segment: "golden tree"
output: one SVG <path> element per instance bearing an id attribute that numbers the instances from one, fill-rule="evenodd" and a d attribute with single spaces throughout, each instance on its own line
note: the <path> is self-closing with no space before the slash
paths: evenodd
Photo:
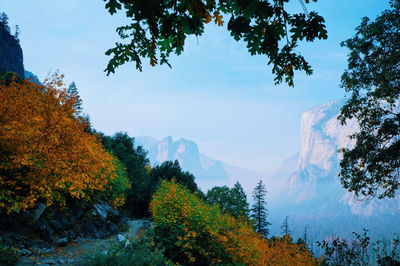
<path id="1" fill-rule="evenodd" d="M 163 181 L 157 192 L 154 195 L 150 207 L 155 227 L 156 238 L 164 245 L 167 256 L 179 263 L 186 265 L 212 265 L 216 264 L 235 265 L 318 265 L 318 260 L 312 257 L 311 253 L 304 246 L 293 243 L 289 237 L 269 239 L 264 238 L 258 233 L 254 231 L 252 226 L 245 219 L 237 219 L 221 211 L 216 205 L 211 206 L 206 203 L 197 195 L 180 185 L 173 182 Z"/>
<path id="2" fill-rule="evenodd" d="M 96 136 L 85 132 L 85 122 L 74 117 L 75 112 L 74 105 L 77 99 L 73 97 L 67 97 L 62 75 L 55 74 L 41 85 L 36 84 L 27 80 L 20 81 L 15 78 L 9 82 L 0 84 L 0 208 L 5 208 L 8 212 L 14 210 L 21 210 L 33 207 L 36 202 L 40 201 L 50 205 L 56 202 L 62 205 L 67 197 L 78 198 L 87 198 L 97 190 L 104 190 L 106 185 L 114 179 L 116 175 L 112 156 L 103 149 Z"/>

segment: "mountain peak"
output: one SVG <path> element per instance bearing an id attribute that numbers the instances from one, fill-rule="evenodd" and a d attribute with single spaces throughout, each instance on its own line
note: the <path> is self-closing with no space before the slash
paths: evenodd
<path id="1" fill-rule="evenodd" d="M 209 189 L 214 186 L 231 185 L 237 181 L 241 182 L 247 192 L 250 192 L 257 179 L 259 179 L 261 175 L 245 169 L 227 164 L 200 153 L 198 146 L 194 141 L 183 138 L 173 141 L 172 137 L 168 136 L 159 141 L 153 138 L 144 136 L 135 137 L 137 145 L 143 146 L 144 149 L 147 150 L 150 161 L 153 165 L 161 163 L 168 160 L 178 160 L 183 170 L 188 171 L 196 176 L 196 183 L 203 189 Z"/>
<path id="2" fill-rule="evenodd" d="M 161 140 L 169 143 L 170 143 L 174 142 L 173 141 L 172 135 L 171 137 L 170 135 L 165 137 Z"/>

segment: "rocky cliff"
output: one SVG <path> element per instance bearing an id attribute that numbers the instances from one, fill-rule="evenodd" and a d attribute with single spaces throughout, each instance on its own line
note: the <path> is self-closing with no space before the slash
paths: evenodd
<path id="1" fill-rule="evenodd" d="M 390 212 L 395 213 L 400 212 L 400 203 L 399 199 L 387 200 L 366 200 L 356 199 L 354 195 L 344 190 L 342 186 L 338 175 L 340 170 L 340 159 L 339 149 L 345 147 L 351 147 L 352 143 L 348 136 L 357 131 L 358 127 L 356 119 L 349 121 L 343 127 L 337 119 L 345 100 L 343 99 L 326 103 L 303 113 L 301 117 L 301 146 L 298 159 L 297 168 L 293 173 L 293 169 L 287 169 L 287 172 L 292 172 L 292 175 L 286 177 L 288 181 L 282 192 L 287 200 L 287 204 L 292 204 L 304 206 L 309 206 L 312 211 L 343 213 L 349 212 L 354 214 L 367 216 Z"/>
<path id="2" fill-rule="evenodd" d="M 338 177 L 340 160 L 338 150 L 343 147 L 349 147 L 351 144 L 348 136 L 357 130 L 357 126 L 355 121 L 350 121 L 346 126 L 342 126 L 337 119 L 341 107 L 344 103 L 344 100 L 339 100 L 326 103 L 303 113 L 301 117 L 301 145 L 297 170 L 289 179 L 289 183 L 290 191 L 296 195 L 296 201 L 301 201 L 318 197 L 325 196 L 329 198 L 335 197 L 342 193 L 341 187 Z"/>
<path id="3" fill-rule="evenodd" d="M 23 54 L 21 47 L 18 40 L 11 34 L 10 34 L 9 30 L 0 23 L 0 71 L 11 71 L 17 73 L 20 77 L 24 77 Z"/>

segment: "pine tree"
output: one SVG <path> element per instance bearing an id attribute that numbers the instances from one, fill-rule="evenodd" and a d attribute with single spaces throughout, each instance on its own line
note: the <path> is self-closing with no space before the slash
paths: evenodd
<path id="1" fill-rule="evenodd" d="M 235 206 L 233 215 L 236 217 L 242 217 L 248 219 L 250 210 L 249 209 L 249 205 L 247 201 L 247 196 L 243 189 L 243 188 L 239 182 L 236 182 L 234 186 L 231 190 L 231 193 L 232 197 L 235 201 Z"/>
<path id="2" fill-rule="evenodd" d="M 310 244 L 310 250 L 313 255 L 314 251 L 314 249 L 313 251 L 314 247 L 314 244 L 313 237 L 311 237 Z"/>
<path id="3" fill-rule="evenodd" d="M 267 221 L 268 211 L 266 208 L 266 202 L 265 197 L 267 192 L 265 188 L 265 186 L 262 182 L 262 180 L 260 180 L 255 188 L 253 192 L 253 197 L 254 203 L 251 209 L 251 217 L 254 221 L 254 224 L 256 232 L 260 233 L 264 237 L 266 238 L 268 236 L 269 232 L 268 226 L 272 224 Z"/>
<path id="4" fill-rule="evenodd" d="M 0 13 L 0 26 L 2 26 L 5 30 L 11 34 L 10 32 L 10 28 L 8 22 L 9 18 L 7 14 L 3 12 L 4 13 Z"/>
<path id="5" fill-rule="evenodd" d="M 289 229 L 289 227 L 288 220 L 289 216 L 286 216 L 281 227 L 281 231 L 282 229 L 281 233 L 284 235 L 290 235 L 291 233 Z"/>
<path id="6" fill-rule="evenodd" d="M 307 226 L 306 224 L 304 231 L 304 237 L 303 235 L 305 247 L 307 248 L 307 241 L 308 237 L 307 230 Z"/>
<path id="7" fill-rule="evenodd" d="M 14 36 L 15 38 L 19 43 L 20 29 L 19 25 L 16 25 L 15 27 L 15 31 Z"/>
<path id="8" fill-rule="evenodd" d="M 82 101 L 79 95 L 79 94 L 78 90 L 74 81 L 69 85 L 67 92 L 68 98 L 68 99 L 75 98 L 75 101 L 74 108 L 76 111 L 76 116 L 79 116 L 82 112 L 83 108 L 82 107 Z"/>

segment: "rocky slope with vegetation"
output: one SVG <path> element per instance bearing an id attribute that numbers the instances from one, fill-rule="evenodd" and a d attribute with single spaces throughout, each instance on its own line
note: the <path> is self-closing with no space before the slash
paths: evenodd
<path id="1" fill-rule="evenodd" d="M 0 71 L 9 71 L 17 73 L 20 77 L 24 77 L 23 52 L 18 39 L 18 33 L 13 35 L 11 32 L 11 28 L 8 24 L 8 16 L 4 13 L 0 13 Z"/>

